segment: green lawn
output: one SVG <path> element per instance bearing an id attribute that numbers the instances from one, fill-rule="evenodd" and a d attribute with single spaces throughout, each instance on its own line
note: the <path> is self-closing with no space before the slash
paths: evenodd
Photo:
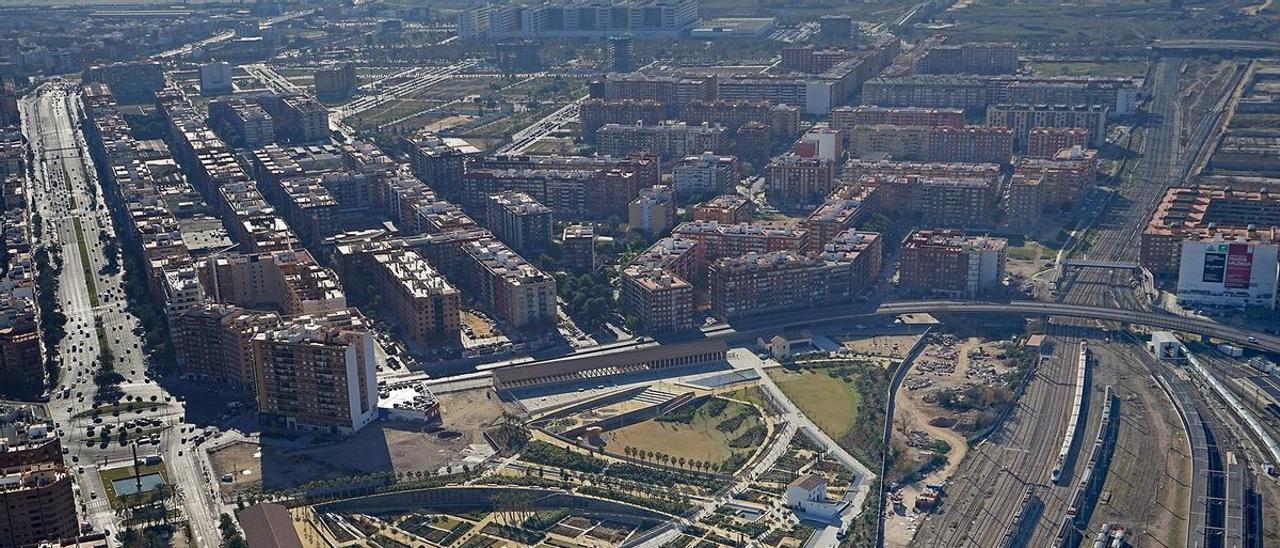
<path id="1" fill-rule="evenodd" d="M 769 408 L 766 402 L 761 388 L 757 386 L 750 386 L 733 391 L 724 395 L 729 398 L 747 402 L 754 404 L 763 410 L 768 410 Z"/>
<path id="2" fill-rule="evenodd" d="M 1022 245 L 1008 248 L 1007 253 L 1008 258 L 1020 260 L 1052 260 L 1056 255 L 1055 251 L 1035 241 L 1028 240 Z"/>
<path id="3" fill-rule="evenodd" d="M 770 376 L 789 399 L 794 403 L 825 432 L 834 439 L 839 440 L 852 429 L 857 419 L 861 397 L 857 392 L 855 386 L 840 379 L 831 377 L 822 371 L 804 371 L 796 373 L 780 368 L 773 368 L 768 370 Z"/>
<path id="4" fill-rule="evenodd" d="M 756 427 L 762 427 L 761 419 L 753 407 L 737 402 L 728 402 L 722 411 L 713 417 L 709 414 L 705 406 L 697 410 L 690 422 L 678 422 L 649 420 L 607 432 L 603 435 L 608 450 L 622 455 L 626 447 L 666 454 L 672 457 L 719 463 L 727 462 L 731 457 L 742 458 L 741 453 L 751 454 L 759 446 L 733 448 L 731 442 Z M 738 422 L 735 428 L 726 431 L 717 426 L 732 420 Z"/>
<path id="5" fill-rule="evenodd" d="M 74 230 L 76 234 L 77 242 L 79 253 L 82 263 L 81 267 L 89 292 L 89 297 L 91 306 L 96 308 L 100 303 L 96 283 L 96 278 L 97 274 L 93 270 L 88 250 L 88 246 L 84 240 L 84 236 L 81 221 L 78 216 L 73 219 Z"/>

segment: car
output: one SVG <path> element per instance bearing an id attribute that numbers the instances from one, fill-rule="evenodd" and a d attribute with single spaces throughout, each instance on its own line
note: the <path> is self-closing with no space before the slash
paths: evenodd
<path id="1" fill-rule="evenodd" d="M 1248 344 L 1249 343 L 1255 344 L 1259 341 L 1258 340 L 1255 336 L 1250 336 L 1247 339 Z"/>

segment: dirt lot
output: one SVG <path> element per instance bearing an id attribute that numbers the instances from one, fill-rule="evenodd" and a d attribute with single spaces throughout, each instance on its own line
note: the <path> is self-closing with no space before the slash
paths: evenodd
<path id="1" fill-rule="evenodd" d="M 833 338 L 843 346 L 856 354 L 889 358 L 902 358 L 910 349 L 918 337 L 914 335 L 882 335 L 878 336 L 866 337 Z"/>
<path id="2" fill-rule="evenodd" d="M 288 448 L 268 443 L 264 448 L 245 441 L 211 452 L 210 457 L 218 475 L 233 474 L 233 483 L 221 485 L 225 494 L 253 486 L 264 485 L 267 490 L 290 487 L 315 480 L 380 471 L 394 470 L 398 472 L 423 470 L 440 471 L 449 466 L 456 468 L 482 461 L 491 451 L 481 432 L 500 420 L 504 407 L 490 389 L 457 392 L 438 395 L 442 408 L 443 427 L 401 422 L 376 422 L 344 441 L 314 447 Z"/>
<path id="3" fill-rule="evenodd" d="M 459 312 L 462 323 L 470 327 L 472 331 L 472 337 L 477 339 L 491 337 L 499 334 L 490 328 L 490 324 L 483 319 L 470 312 L 464 310 Z"/>
<path id="4" fill-rule="evenodd" d="M 260 448 L 257 444 L 249 442 L 237 442 L 209 453 L 210 462 L 219 478 L 220 491 L 225 495 L 260 485 L 262 477 Z M 225 476 L 230 476 L 231 482 L 225 482 L 220 479 Z"/>
<path id="5" fill-rule="evenodd" d="M 946 465 L 927 474 L 919 480 L 905 485 L 900 491 L 907 509 L 906 515 L 887 513 L 885 526 L 886 546 L 908 546 L 913 538 L 918 520 L 913 511 L 916 498 L 923 490 L 923 486 L 932 483 L 942 483 L 954 473 L 967 453 L 967 441 L 965 436 L 948 427 L 930 425 L 931 421 L 940 418 L 959 420 L 961 415 L 924 400 L 925 394 L 941 387 L 959 386 L 968 382 L 964 373 L 969 368 L 969 352 L 982 346 L 986 350 L 996 343 L 983 343 L 979 338 L 969 338 L 948 347 L 933 342 L 927 347 L 921 359 L 935 362 L 946 361 L 948 356 L 954 356 L 955 368 L 948 373 L 926 374 L 933 384 L 927 389 L 909 390 L 905 383 L 899 387 L 896 398 L 894 445 L 904 450 L 904 458 L 918 466 L 921 458 L 914 453 L 919 449 L 907 447 L 907 433 L 922 432 L 933 440 L 941 440 L 949 445 Z"/>

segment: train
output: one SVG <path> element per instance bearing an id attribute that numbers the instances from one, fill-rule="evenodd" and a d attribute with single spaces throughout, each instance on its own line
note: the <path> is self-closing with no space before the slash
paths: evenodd
<path id="1" fill-rule="evenodd" d="M 1075 442 L 1077 432 L 1082 425 L 1081 419 L 1081 412 L 1085 403 L 1084 399 L 1086 392 L 1085 382 L 1091 355 L 1086 341 L 1080 341 L 1078 359 L 1079 367 L 1077 367 L 1071 411 L 1065 436 L 1054 466 L 1050 474 L 1050 479 L 1054 484 L 1063 482 L 1064 471 Z M 1070 474 L 1064 474 L 1069 480 Z"/>

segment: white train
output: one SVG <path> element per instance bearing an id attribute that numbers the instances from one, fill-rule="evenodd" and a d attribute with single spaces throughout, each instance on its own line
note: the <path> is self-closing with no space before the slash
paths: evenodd
<path id="1" fill-rule="evenodd" d="M 1079 345 L 1078 366 L 1076 373 L 1073 398 L 1066 432 L 1054 467 L 1050 475 L 1051 482 L 1057 483 L 1063 480 L 1063 471 L 1074 443 L 1077 432 L 1082 425 L 1080 420 L 1082 408 L 1084 404 L 1085 388 L 1085 383 L 1090 357 L 1087 342 L 1081 341 Z"/>

